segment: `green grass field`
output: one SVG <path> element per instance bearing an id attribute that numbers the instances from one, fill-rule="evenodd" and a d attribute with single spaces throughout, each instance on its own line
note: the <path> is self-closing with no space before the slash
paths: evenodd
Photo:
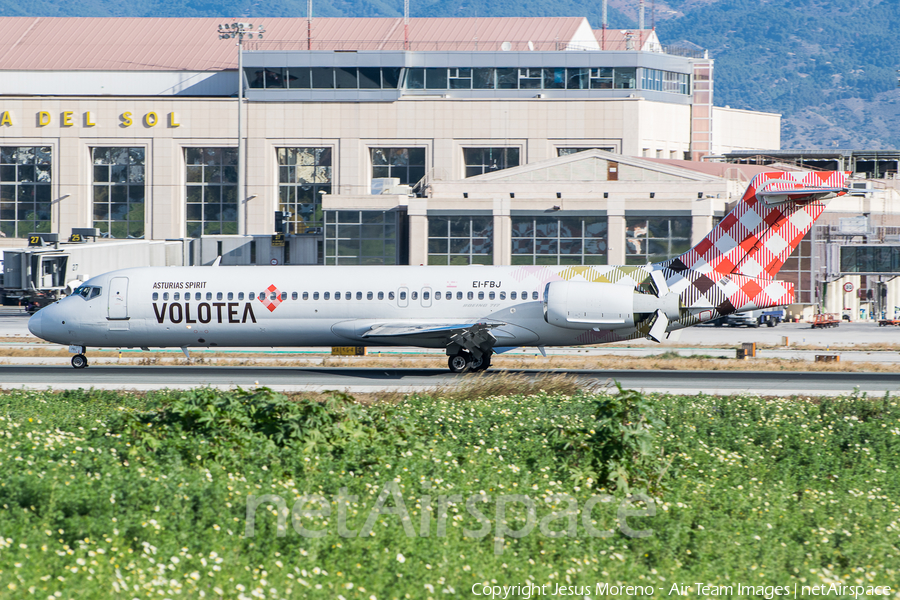
<path id="1" fill-rule="evenodd" d="M 5 392 L 0 401 L 0 598 L 172 598 L 203 597 L 379 599 L 473 597 L 495 586 L 520 585 L 506 597 L 526 599 L 531 583 L 552 593 L 558 585 L 597 599 L 597 584 L 647 586 L 655 597 L 668 597 L 677 584 L 692 597 L 707 597 L 696 584 L 749 586 L 755 595 L 773 597 L 772 586 L 853 585 L 893 585 L 889 597 L 900 597 L 900 408 L 894 399 L 851 398 L 810 401 L 751 397 L 629 396 L 637 412 L 611 413 L 616 401 L 586 393 L 437 398 L 422 396 L 363 406 L 339 395 L 321 404 L 260 391 L 234 394 L 202 390 L 138 395 L 103 392 Z M 626 502 L 625 477 L 633 491 L 649 487 L 650 499 Z M 619 516 L 622 509 L 644 515 Z"/>

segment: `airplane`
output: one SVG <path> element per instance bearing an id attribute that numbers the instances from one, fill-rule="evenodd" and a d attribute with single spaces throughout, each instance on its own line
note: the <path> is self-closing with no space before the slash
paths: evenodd
<path id="1" fill-rule="evenodd" d="M 38 311 L 28 322 L 29 331 L 41 339 L 70 346 L 73 368 L 87 367 L 87 347 L 180 347 L 188 358 L 190 348 L 243 347 L 410 346 L 445 349 L 452 373 L 489 369 L 493 354 L 515 347 L 577 346 L 644 338 L 661 342 L 673 331 L 737 312 L 785 305 L 794 302 L 793 285 L 773 278 L 825 208 L 825 201 L 848 192 L 845 171 L 824 172 L 770 172 L 755 176 L 737 205 L 696 246 L 680 256 L 656 264 L 622 266 L 218 266 L 170 267 L 147 267 L 119 270 L 91 278 L 68 296 Z"/>

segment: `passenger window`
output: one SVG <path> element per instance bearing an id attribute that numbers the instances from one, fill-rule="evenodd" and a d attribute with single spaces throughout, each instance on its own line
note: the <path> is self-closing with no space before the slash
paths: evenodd
<path id="1" fill-rule="evenodd" d="M 296 292 L 292 292 L 291 299 L 295 301 L 298 299 L 298 293 Z"/>
<path id="2" fill-rule="evenodd" d="M 532 299 L 534 300 L 538 300 L 539 298 L 539 294 L 537 291 L 533 291 L 532 294 Z"/>
<path id="3" fill-rule="evenodd" d="M 153 301 L 157 301 L 159 296 L 160 295 L 156 292 L 155 291 L 152 295 L 152 299 Z"/>
<path id="4" fill-rule="evenodd" d="M 506 293 L 502 291 L 499 294 L 499 299 L 501 300 L 505 300 L 506 298 Z"/>
<path id="5" fill-rule="evenodd" d="M 303 292 L 302 297 L 303 300 L 306 301 L 309 299 L 309 293 L 307 292 Z"/>
<path id="6" fill-rule="evenodd" d="M 388 293 L 388 298 L 389 300 L 393 300 L 395 299 L 395 295 L 393 291 L 392 291 Z"/>
<path id="7" fill-rule="evenodd" d="M 479 300 L 483 300 L 485 296 L 483 291 L 479 291 L 478 294 L 478 298 Z"/>
<path id="8" fill-rule="evenodd" d="M 221 292 L 217 292 L 216 297 L 216 299 L 220 301 L 223 300 L 223 293 Z"/>
<path id="9" fill-rule="evenodd" d="M 228 301 L 232 301 L 234 299 L 234 295 L 232 292 L 228 292 L 227 295 L 227 299 Z"/>
<path id="10" fill-rule="evenodd" d="M 358 300 L 362 300 L 362 292 L 357 292 L 356 295 L 356 299 Z"/>
<path id="11" fill-rule="evenodd" d="M 346 292 L 344 296 L 346 300 L 351 300 L 352 298 L 352 293 L 348 291 L 349 292 Z"/>
<path id="12" fill-rule="evenodd" d="M 168 292 L 164 292 L 166 293 L 163 293 L 163 300 L 165 301 L 169 300 L 169 296 Z"/>
<path id="13" fill-rule="evenodd" d="M 467 299 L 470 300 L 474 299 L 474 293 L 470 291 L 467 294 Z"/>
<path id="14" fill-rule="evenodd" d="M 462 300 L 463 298 L 463 294 L 460 290 L 460 292 L 457 292 L 457 300 Z"/>
<path id="15" fill-rule="evenodd" d="M 335 300 L 340 300 L 341 298 L 341 292 L 335 292 L 334 297 Z"/>
<path id="16" fill-rule="evenodd" d="M 430 297 L 430 293 L 427 291 L 423 291 L 422 297 L 423 295 L 423 300 L 428 300 Z"/>
<path id="17" fill-rule="evenodd" d="M 176 301 L 180 300 L 180 294 L 179 292 L 175 292 L 173 296 L 173 300 Z"/>
<path id="18" fill-rule="evenodd" d="M 287 299 L 287 294 L 286 292 L 282 292 L 281 295 L 281 300 L 284 301 Z"/>
<path id="19" fill-rule="evenodd" d="M 401 290 L 399 299 L 402 300 L 406 300 L 407 295 L 405 291 L 402 291 Z"/>
<path id="20" fill-rule="evenodd" d="M 323 300 L 330 300 L 330 293 L 328 292 L 324 292 L 323 295 Z"/>
<path id="21" fill-rule="evenodd" d="M 523 301 L 528 299 L 528 293 L 526 292 L 522 292 L 521 294 L 521 298 Z"/>
<path id="22" fill-rule="evenodd" d="M 368 293 L 367 291 L 367 300 L 372 300 L 374 299 L 374 295 L 373 292 L 369 291 Z"/>
<path id="23" fill-rule="evenodd" d="M 251 292 L 248 296 L 249 300 L 254 300 L 255 298 L 255 293 Z"/>
<path id="24" fill-rule="evenodd" d="M 244 294 L 245 293 L 241 292 L 239 293 L 238 294 L 238 300 L 240 301 L 244 300 Z"/>
<path id="25" fill-rule="evenodd" d="M 211 292 L 207 292 L 206 296 L 206 300 L 209 301 L 213 300 L 212 299 L 212 294 Z"/>
<path id="26" fill-rule="evenodd" d="M 490 293 L 489 291 L 489 298 L 490 300 L 494 300 L 495 298 L 495 292 L 491 291 Z"/>
<path id="27" fill-rule="evenodd" d="M 510 299 L 512 300 L 516 300 L 517 298 L 517 292 L 514 291 L 510 293 Z"/>
<path id="28" fill-rule="evenodd" d="M 440 300 L 442 295 L 440 291 L 436 291 L 435 294 L 435 300 Z"/>
<path id="29" fill-rule="evenodd" d="M 417 300 L 418 298 L 418 292 L 416 291 L 412 291 L 411 294 L 411 299 L 413 300 Z"/>
<path id="30" fill-rule="evenodd" d="M 314 292 L 313 295 L 313 300 L 319 300 L 319 292 Z"/>
<path id="31" fill-rule="evenodd" d="M 384 298 L 384 293 L 382 292 L 378 292 L 377 297 L 378 300 L 383 300 Z"/>

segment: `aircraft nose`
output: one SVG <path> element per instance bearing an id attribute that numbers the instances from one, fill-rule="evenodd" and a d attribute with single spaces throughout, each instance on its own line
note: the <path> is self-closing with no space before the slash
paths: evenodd
<path id="1" fill-rule="evenodd" d="M 28 328 L 31 333 L 36 336 L 40 338 L 42 337 L 42 328 L 43 310 L 39 310 L 32 316 L 31 316 L 28 322 Z"/>

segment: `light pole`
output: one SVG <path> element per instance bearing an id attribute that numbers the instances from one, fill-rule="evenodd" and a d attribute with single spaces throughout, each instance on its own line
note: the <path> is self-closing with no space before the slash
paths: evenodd
<path id="1" fill-rule="evenodd" d="M 255 33 L 260 41 L 266 31 L 262 25 L 255 29 L 252 23 L 242 23 L 234 22 L 230 24 L 223 24 L 218 26 L 219 39 L 236 39 L 238 50 L 238 142 L 238 235 L 246 235 L 246 220 L 245 157 L 245 148 L 243 126 L 243 97 L 244 83 L 242 53 L 242 45 L 244 38 L 253 39 Z"/>

